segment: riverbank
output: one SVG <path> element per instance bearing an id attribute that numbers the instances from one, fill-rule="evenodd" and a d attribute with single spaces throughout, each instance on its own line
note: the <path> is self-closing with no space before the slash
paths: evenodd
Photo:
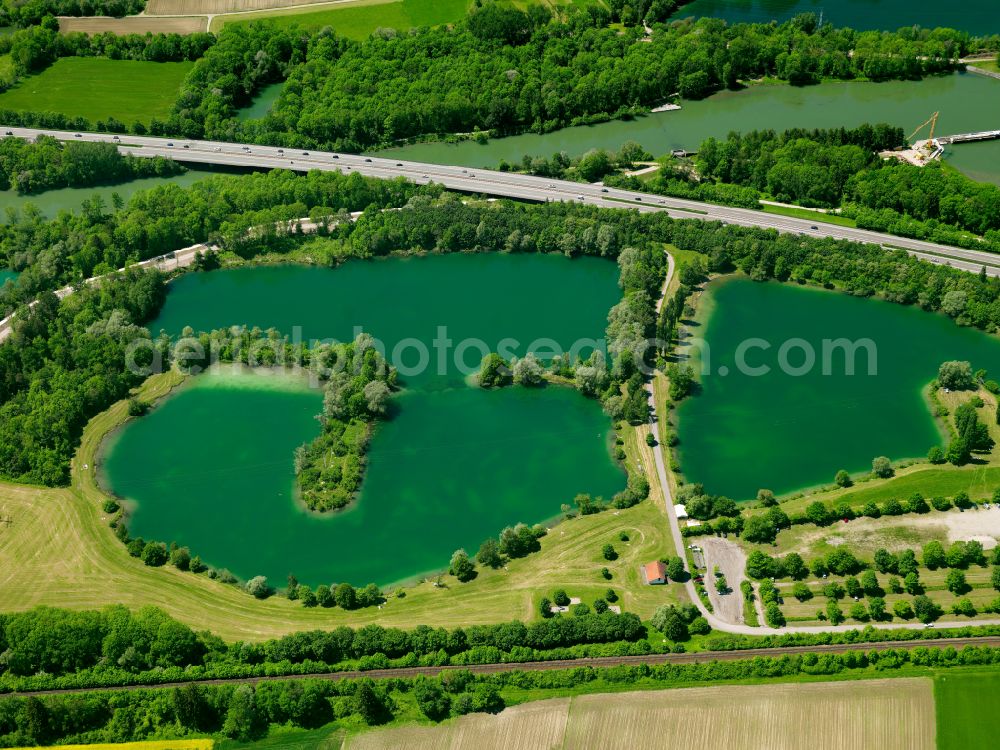
<path id="1" fill-rule="evenodd" d="M 969 73 L 958 73 L 904 82 L 826 82 L 809 87 L 755 85 L 740 91 L 724 91 L 698 101 L 684 101 L 682 110 L 642 116 L 629 120 L 614 120 L 596 125 L 570 127 L 544 134 L 527 134 L 491 139 L 487 142 L 466 141 L 459 143 L 429 142 L 374 152 L 379 156 L 479 168 L 495 168 L 501 161 L 520 163 L 524 155 L 548 157 L 563 150 L 572 158 L 598 147 L 614 153 L 627 141 L 636 142 L 655 155 L 669 154 L 674 148 L 693 152 L 708 136 L 724 139 L 737 122 L 740 132 L 767 129 L 854 127 L 861 124 L 884 122 L 902 127 L 908 133 L 935 111 L 941 111 L 937 131 L 943 134 L 995 128 L 1000 119 L 1000 82 Z M 1000 143 L 993 143 L 1000 154 Z"/>

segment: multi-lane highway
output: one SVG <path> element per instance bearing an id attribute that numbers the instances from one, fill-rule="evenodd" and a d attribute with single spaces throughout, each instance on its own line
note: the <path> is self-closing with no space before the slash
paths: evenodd
<path id="1" fill-rule="evenodd" d="M 534 201 L 567 201 L 613 208 L 629 208 L 645 212 L 663 211 L 675 218 L 714 220 L 736 225 L 765 227 L 785 232 L 863 242 L 902 249 L 927 261 L 976 272 L 985 266 L 989 275 L 1000 276 L 1000 256 L 986 252 L 963 249 L 871 231 L 743 209 L 659 196 L 597 185 L 513 173 L 319 151 L 221 142 L 10 127 L 0 125 L 0 133 L 31 139 L 43 134 L 65 141 L 94 141 L 115 143 L 122 152 L 139 157 L 164 157 L 184 162 L 269 169 L 280 168 L 303 172 L 311 170 L 336 171 L 386 179 L 401 177 L 418 184 L 437 183 L 451 190 Z"/>

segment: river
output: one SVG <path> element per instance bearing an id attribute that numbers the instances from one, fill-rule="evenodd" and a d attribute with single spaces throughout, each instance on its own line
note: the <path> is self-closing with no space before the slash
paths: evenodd
<path id="1" fill-rule="evenodd" d="M 525 154 L 546 157 L 563 150 L 574 157 L 596 147 L 614 151 L 627 141 L 636 141 L 657 157 L 674 149 L 694 150 L 709 136 L 723 138 L 730 132 L 768 128 L 781 130 L 793 127 L 825 128 L 883 122 L 900 126 L 909 133 L 939 110 L 938 134 L 1000 128 L 1000 81 L 969 73 L 927 78 L 921 81 L 865 82 L 829 82 L 814 86 L 762 85 L 735 92 L 721 92 L 701 101 L 685 101 L 681 110 L 652 114 L 628 121 L 617 120 L 590 126 L 570 127 L 542 135 L 529 134 L 493 139 L 484 145 L 471 140 L 455 143 L 431 142 L 384 150 L 379 155 L 434 163 L 493 168 L 501 161 L 519 162 Z M 954 146 L 956 166 L 973 168 L 977 178 L 1000 181 L 1000 140 L 982 144 L 974 157 L 963 156 L 968 145 Z"/>
<path id="2" fill-rule="evenodd" d="M 967 0 L 955 5 L 928 0 L 793 0 L 695 0 L 676 11 L 674 18 L 711 16 L 731 22 L 767 23 L 774 19 L 783 23 L 799 13 L 812 12 L 835 26 L 847 26 L 861 30 L 884 30 L 893 31 L 901 27 L 916 25 L 926 28 L 947 27 L 963 30 L 975 35 L 1000 34 L 1000 13 L 994 0 Z"/>
<path id="3" fill-rule="evenodd" d="M 111 441 L 104 466 L 105 482 L 136 505 L 128 525 L 132 534 L 188 546 L 208 562 L 245 578 L 262 573 L 279 586 L 291 572 L 310 585 L 342 581 L 386 584 L 447 566 L 452 551 L 462 546 L 474 555 L 482 540 L 519 521 L 534 523 L 553 517 L 581 491 L 608 498 L 624 486 L 624 474 L 610 456 L 609 423 L 598 404 L 567 388 L 483 390 L 468 385 L 452 359 L 463 343 L 479 339 L 491 350 L 506 336 L 525 345 L 543 335 L 566 347 L 581 337 L 602 337 L 608 309 L 619 299 L 616 265 L 602 259 L 531 255 L 454 255 L 350 262 L 335 270 L 294 266 L 263 267 L 188 274 L 172 283 L 165 307 L 150 329 L 177 332 L 186 324 L 200 331 L 233 324 L 272 326 L 291 334 L 298 326 L 303 337 L 352 338 L 358 325 L 389 346 L 408 340 L 411 346 L 401 361 L 413 368 L 416 349 L 442 334 L 452 341 L 443 369 L 437 370 L 437 348 L 428 371 L 405 373 L 405 390 L 397 397 L 398 415 L 377 428 L 360 497 L 348 511 L 322 516 L 305 512 L 293 498 L 293 449 L 318 435 L 321 394 L 296 388 L 239 388 L 256 376 L 200 377 L 145 418 L 132 421 Z M 464 357 L 470 369 L 478 369 L 479 351 L 475 346 Z"/>
<path id="4" fill-rule="evenodd" d="M 9 222 L 7 208 L 23 211 L 29 204 L 37 208 L 45 218 L 53 218 L 62 210 L 77 212 L 87 200 L 99 195 L 108 209 L 113 205 L 113 197 L 116 193 L 127 202 L 135 193 L 171 183 L 183 187 L 189 186 L 195 182 L 218 173 L 218 171 L 207 168 L 189 169 L 183 173 L 170 177 L 153 177 L 136 179 L 127 182 L 109 185 L 54 189 L 37 194 L 21 195 L 9 189 L 0 192 L 0 222 Z"/>

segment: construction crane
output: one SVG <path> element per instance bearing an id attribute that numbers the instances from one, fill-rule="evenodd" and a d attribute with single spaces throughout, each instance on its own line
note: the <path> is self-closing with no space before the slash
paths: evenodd
<path id="1" fill-rule="evenodd" d="M 907 140 L 912 142 L 913 138 L 924 128 L 928 125 L 930 125 L 929 135 L 927 140 L 929 141 L 933 140 L 936 124 L 940 112 L 935 112 L 931 117 L 917 128 L 908 136 Z"/>

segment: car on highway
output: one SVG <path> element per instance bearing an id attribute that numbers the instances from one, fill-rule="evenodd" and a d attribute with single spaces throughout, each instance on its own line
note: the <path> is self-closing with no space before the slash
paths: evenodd
<path id="1" fill-rule="evenodd" d="M 9 130 L 5 132 L 7 136 L 12 136 L 13 134 L 13 132 Z"/>
<path id="2" fill-rule="evenodd" d="M 173 147 L 175 143 L 171 142 L 166 143 L 167 147 Z"/>
<path id="3" fill-rule="evenodd" d="M 303 150 L 302 155 L 306 155 L 306 156 L 310 155 L 310 152 L 306 151 L 304 151 Z"/>
<path id="4" fill-rule="evenodd" d="M 396 166 L 398 167 L 402 167 L 403 165 L 403 164 L 398 162 L 397 164 L 396 162 Z"/>
<path id="5" fill-rule="evenodd" d="M 339 156 L 337 154 L 333 154 L 332 157 L 334 159 L 339 159 Z"/>
<path id="6" fill-rule="evenodd" d="M 75 136 L 76 138 L 80 138 L 82 137 L 80 133 L 76 133 Z"/>
<path id="7" fill-rule="evenodd" d="M 365 161 L 367 163 L 372 163 L 372 159 L 370 158 L 365 158 L 364 162 Z"/>
<path id="8" fill-rule="evenodd" d="M 814 225 L 813 225 L 809 227 L 813 230 L 818 230 L 818 226 Z"/>
<path id="9" fill-rule="evenodd" d="M 214 150 L 216 152 L 221 152 L 221 147 L 215 147 Z"/>
<path id="10" fill-rule="evenodd" d="M 603 193 L 607 193 L 610 191 L 606 188 L 601 188 L 601 192 Z"/>

